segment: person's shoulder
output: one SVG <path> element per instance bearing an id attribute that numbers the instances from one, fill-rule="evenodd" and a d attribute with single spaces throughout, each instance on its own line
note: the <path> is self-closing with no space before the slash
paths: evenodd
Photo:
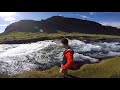
<path id="1" fill-rule="evenodd" d="M 69 46 L 68 51 L 70 51 L 74 52 L 74 50 L 70 47 Z"/>
<path id="2" fill-rule="evenodd" d="M 75 52 L 71 49 L 69 49 L 65 52 L 68 53 L 73 53 Z"/>

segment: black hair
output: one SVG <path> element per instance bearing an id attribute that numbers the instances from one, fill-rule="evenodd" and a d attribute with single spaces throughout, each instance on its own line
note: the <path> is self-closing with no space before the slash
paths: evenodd
<path id="1" fill-rule="evenodd" d="M 61 43 L 66 44 L 64 45 L 68 45 L 68 39 L 64 38 L 62 40 L 61 38 Z"/>

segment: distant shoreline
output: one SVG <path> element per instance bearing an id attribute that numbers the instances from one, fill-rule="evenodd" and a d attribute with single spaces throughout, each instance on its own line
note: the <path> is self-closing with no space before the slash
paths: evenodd
<path id="1" fill-rule="evenodd" d="M 33 43 L 39 41 L 50 40 L 54 40 L 63 38 L 76 39 L 83 41 L 90 42 L 100 42 L 98 41 L 113 42 L 111 41 L 116 42 L 116 41 L 120 42 L 120 36 L 105 35 L 89 34 L 73 33 L 54 33 L 50 34 L 44 33 L 30 33 L 18 32 L 14 32 L 16 33 L 12 33 L 5 35 L 0 35 L 0 44 L 20 44 Z"/>
<path id="2" fill-rule="evenodd" d="M 5 41 L 2 43 L 0 43 L 1 44 L 22 44 L 33 43 L 39 41 L 50 40 L 54 40 L 63 38 L 63 37 L 53 38 L 51 39 L 47 37 L 43 37 L 41 38 L 36 38 L 23 40 L 17 40 L 9 41 Z M 116 38 L 115 40 L 115 38 L 111 39 L 104 39 L 92 40 L 80 39 L 80 37 L 64 37 L 66 38 L 72 39 L 76 39 L 87 42 L 100 42 L 98 41 L 105 42 L 113 42 L 111 41 L 116 42 L 118 42 L 116 41 L 120 42 L 120 39 Z"/>

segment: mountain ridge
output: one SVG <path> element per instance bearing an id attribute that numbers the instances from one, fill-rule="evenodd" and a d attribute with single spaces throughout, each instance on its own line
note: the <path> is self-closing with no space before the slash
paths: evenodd
<path id="1" fill-rule="evenodd" d="M 21 20 L 17 22 L 13 23 L 6 27 L 5 31 L 2 33 L 9 33 L 14 31 L 21 32 L 38 32 L 51 33 L 55 33 L 59 30 L 65 32 L 70 32 L 68 33 L 75 32 L 76 32 L 88 34 L 99 34 L 114 35 L 120 35 L 120 29 L 119 29 L 115 27 L 109 26 L 105 26 L 97 22 L 86 20 L 79 19 L 75 18 L 72 18 L 60 16 L 54 16 L 40 21 L 30 20 Z"/>

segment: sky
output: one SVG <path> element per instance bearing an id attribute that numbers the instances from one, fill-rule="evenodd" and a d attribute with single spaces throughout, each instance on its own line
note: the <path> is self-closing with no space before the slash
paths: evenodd
<path id="1" fill-rule="evenodd" d="M 53 16 L 60 16 L 69 17 L 81 19 L 86 20 L 94 21 L 99 23 L 103 25 L 108 25 L 113 26 L 119 28 L 120 28 L 120 12 L 0 12 L 0 33 L 4 32 L 5 28 L 12 23 L 16 22 L 20 20 L 33 20 L 40 21 L 41 19 L 45 19 L 49 18 Z"/>

